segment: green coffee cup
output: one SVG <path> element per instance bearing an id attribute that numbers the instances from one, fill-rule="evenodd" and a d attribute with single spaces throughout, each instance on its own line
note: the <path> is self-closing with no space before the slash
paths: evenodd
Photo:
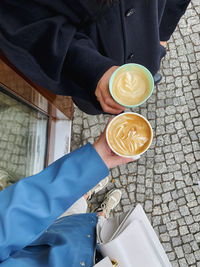
<path id="1" fill-rule="evenodd" d="M 118 68 L 112 75 L 109 82 L 109 90 L 111 95 L 116 102 L 123 106 L 130 108 L 136 107 L 143 104 L 151 95 L 153 91 L 154 87 L 154 80 L 149 70 L 143 66 L 138 64 L 131 63 L 129 64 L 125 64 Z"/>

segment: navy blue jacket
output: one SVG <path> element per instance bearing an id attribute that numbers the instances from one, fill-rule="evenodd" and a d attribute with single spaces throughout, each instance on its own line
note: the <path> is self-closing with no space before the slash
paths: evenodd
<path id="1" fill-rule="evenodd" d="M 120 65 L 126 63 L 138 63 L 147 67 L 153 75 L 159 70 L 161 58 L 165 55 L 166 51 L 160 44 L 160 40 L 164 41 L 169 39 L 175 28 L 180 18 L 185 11 L 190 0 L 119 0 L 114 2 L 111 6 L 105 5 L 99 5 L 98 1 L 92 0 L 58 0 L 54 1 L 46 0 L 2 0 L 0 4 L 0 47 L 11 62 L 31 80 L 57 94 L 74 96 L 89 100 L 95 104 L 96 100 L 94 93 L 97 84 L 100 78 L 107 69 L 114 65 Z"/>

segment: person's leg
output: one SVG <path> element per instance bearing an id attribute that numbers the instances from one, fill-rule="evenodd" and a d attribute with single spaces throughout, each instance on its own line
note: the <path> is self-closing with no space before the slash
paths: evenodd
<path id="1" fill-rule="evenodd" d="M 97 193 L 104 188 L 106 188 L 104 187 L 108 184 L 109 180 L 109 177 L 107 176 L 106 178 L 101 181 L 93 188 L 89 191 L 87 192 L 88 198 L 88 200 L 91 199 L 92 195 Z"/>
<path id="2" fill-rule="evenodd" d="M 109 191 L 106 195 L 103 202 L 102 202 L 100 206 L 96 211 L 101 212 L 105 218 L 109 218 L 112 210 L 119 204 L 122 195 L 121 190 L 117 189 L 112 189 L 114 190 Z"/>
<path id="3" fill-rule="evenodd" d="M 87 211 L 88 206 L 85 195 L 79 199 L 67 210 L 58 218 L 61 218 L 62 217 L 71 215 L 76 214 L 86 213 Z"/>
<path id="4" fill-rule="evenodd" d="M 107 177 L 101 181 L 93 188 L 89 191 L 82 197 L 76 201 L 73 205 L 60 216 L 60 218 L 66 216 L 72 215 L 73 214 L 77 214 L 86 213 L 87 211 L 88 206 L 87 201 L 89 199 L 93 196 L 92 195 L 97 193 L 101 190 L 108 184 L 109 180 L 109 178 Z"/>
<path id="5" fill-rule="evenodd" d="M 163 43 L 163 41 L 168 41 L 173 33 L 180 19 L 185 12 L 191 0 L 167 0 L 160 25 L 160 39 Z"/>
<path id="6" fill-rule="evenodd" d="M 120 202 L 122 193 L 119 189 L 115 189 L 108 192 L 108 193 L 105 198 L 100 207 L 97 209 L 98 213 L 98 221 L 96 229 L 97 235 L 97 243 L 99 243 L 104 242 L 110 238 L 117 228 L 123 219 L 125 215 L 125 214 L 112 218 L 110 218 L 110 215 L 113 210 L 118 204 Z"/>

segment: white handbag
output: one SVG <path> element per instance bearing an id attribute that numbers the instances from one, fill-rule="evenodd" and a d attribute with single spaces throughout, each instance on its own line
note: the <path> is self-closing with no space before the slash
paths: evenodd
<path id="1" fill-rule="evenodd" d="M 115 231 L 113 235 L 105 243 L 103 242 L 99 244 L 100 250 L 103 256 L 104 257 L 108 256 L 110 260 L 115 260 L 115 265 L 113 266 L 122 267 L 172 267 L 164 250 L 141 205 L 138 204 L 135 209 L 130 211 L 123 220 Z"/>

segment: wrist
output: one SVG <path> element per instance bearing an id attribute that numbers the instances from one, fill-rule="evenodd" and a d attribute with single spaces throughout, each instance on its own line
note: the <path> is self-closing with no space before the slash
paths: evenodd
<path id="1" fill-rule="evenodd" d="M 108 168 L 109 168 L 108 163 L 106 161 L 105 153 L 103 152 L 104 148 L 102 150 L 102 144 L 101 144 L 98 142 L 94 143 L 93 145 L 96 151 L 99 155 L 106 166 Z"/>

